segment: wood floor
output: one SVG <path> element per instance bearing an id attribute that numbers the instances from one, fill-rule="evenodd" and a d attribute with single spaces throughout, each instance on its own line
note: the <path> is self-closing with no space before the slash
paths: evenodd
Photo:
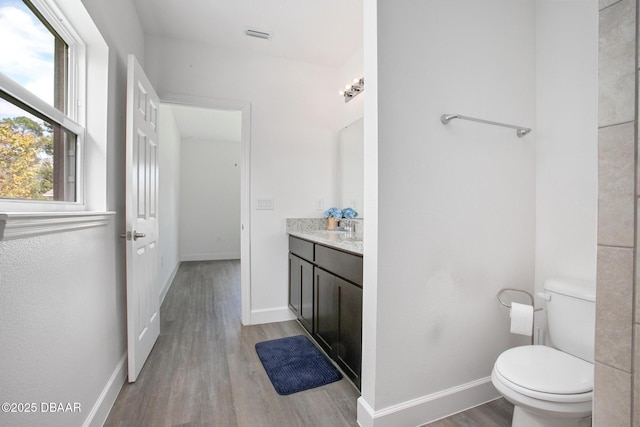
<path id="1" fill-rule="evenodd" d="M 240 308 L 240 263 L 236 261 L 183 262 L 161 308 L 161 334 L 136 382 L 124 385 L 104 426 L 355 426 L 357 390 L 345 379 L 322 387 L 282 397 L 276 393 L 256 354 L 254 346 L 257 342 L 305 333 L 296 321 L 241 327 Z"/>
<path id="2" fill-rule="evenodd" d="M 317 426 L 321 427 L 356 426 L 356 401 L 360 394 L 346 379 L 318 388 L 286 396 L 277 395 L 255 352 L 254 345 L 261 341 L 305 333 L 296 321 L 241 327 L 240 312 L 240 261 L 204 261 L 182 263 L 161 308 L 161 334 L 136 383 L 124 385 L 104 426 L 259 426 L 272 427 Z M 477 426 L 509 426 L 512 408 L 503 399 L 428 425 L 434 427 Z"/>

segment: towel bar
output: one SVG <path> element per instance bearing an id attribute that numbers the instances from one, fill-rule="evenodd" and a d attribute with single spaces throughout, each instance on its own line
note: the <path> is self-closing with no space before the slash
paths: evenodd
<path id="1" fill-rule="evenodd" d="M 518 137 L 522 137 L 526 135 L 531 132 L 532 129 L 521 126 L 513 125 L 481 119 L 465 116 L 458 114 L 441 114 L 441 122 L 446 125 L 453 119 L 457 119 L 473 121 L 486 124 L 516 129 L 516 133 Z"/>

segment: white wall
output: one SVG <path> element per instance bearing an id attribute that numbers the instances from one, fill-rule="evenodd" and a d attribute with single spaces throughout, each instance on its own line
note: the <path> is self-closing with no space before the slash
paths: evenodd
<path id="1" fill-rule="evenodd" d="M 362 425 L 417 425 L 496 396 L 488 378 L 497 355 L 509 346 L 527 341 L 509 335 L 508 313 L 495 298 L 499 289 L 507 286 L 533 290 L 534 273 L 535 201 L 535 133 L 519 139 L 513 130 L 456 120 L 445 127 L 440 121 L 441 113 L 457 113 L 535 128 L 535 2 L 500 0 L 482 3 L 473 0 L 416 2 L 407 0 L 383 2 L 372 0 L 364 8 L 377 8 L 377 17 L 365 14 L 369 30 L 377 24 L 377 70 L 369 63 L 365 73 L 378 76 L 377 170 L 378 204 L 377 218 L 371 216 L 367 204 L 366 243 L 372 227 L 377 231 L 377 247 L 365 244 L 365 299 L 364 364 L 363 393 L 357 418 Z M 375 179 L 368 167 L 377 160 L 371 153 L 370 130 L 365 130 L 366 179 Z"/>
<path id="2" fill-rule="evenodd" d="M 101 425 L 126 375 L 126 336 L 124 246 L 117 235 L 124 230 L 124 162 L 126 55 L 131 52 L 143 59 L 143 36 L 133 4 L 128 0 L 103 1 L 87 0 L 82 2 L 95 21 L 109 47 L 109 67 L 107 143 L 107 193 L 106 209 L 118 211 L 109 226 L 0 242 L 0 360 L 3 366 L 0 376 L 0 392 L 4 401 L 29 402 L 80 402 L 82 412 L 73 414 L 36 413 L 14 417 L 9 414 L 1 414 L 0 423 L 27 426 L 58 425 L 80 425 L 93 419 L 93 425 Z"/>
<path id="3" fill-rule="evenodd" d="M 179 247 L 179 237 L 181 165 L 181 137 L 170 105 L 160 104 L 159 136 L 160 140 L 159 161 L 160 170 L 158 207 L 159 217 L 159 275 L 158 279 L 160 288 L 158 293 L 162 302 L 179 267 L 180 258 Z"/>
<path id="4" fill-rule="evenodd" d="M 241 156 L 240 143 L 236 141 L 217 141 L 185 140 L 182 144 L 181 166 L 180 231 L 180 255 L 182 261 L 236 259 L 240 259 L 240 166 Z"/>
<path id="5" fill-rule="evenodd" d="M 377 0 L 363 0 L 363 23 L 364 33 L 363 48 L 365 79 L 365 91 L 363 103 L 364 117 L 364 206 L 368 216 L 364 224 L 363 255 L 363 283 L 367 284 L 363 289 L 362 350 L 361 396 L 358 400 L 357 411 L 357 420 L 362 427 L 372 427 L 374 414 L 378 406 L 376 400 L 377 373 L 378 319 L 378 218 L 378 110 L 379 97 L 378 84 L 378 15 Z"/>
<path id="6" fill-rule="evenodd" d="M 165 94 L 206 97 L 251 102 L 251 250 L 252 258 L 251 281 L 251 307 L 253 323 L 283 320 L 291 317 L 287 304 L 287 277 L 285 219 L 289 217 L 306 217 L 319 216 L 322 212 L 315 210 L 315 202 L 321 198 L 328 207 L 336 201 L 336 147 L 338 122 L 336 109 L 330 107 L 342 102 L 337 95 L 337 70 L 289 60 L 225 50 L 210 46 L 199 46 L 189 42 L 147 36 L 145 48 L 147 71 L 161 97 Z M 275 204 L 275 210 L 255 210 L 256 198 L 273 197 Z"/>
<path id="7" fill-rule="evenodd" d="M 538 0 L 536 4 L 537 46 L 537 73 L 536 182 L 537 193 L 536 210 L 536 290 L 541 291 L 546 279 L 552 277 L 566 277 L 596 281 L 596 247 L 598 186 L 597 179 L 598 33 L 598 1 Z"/>

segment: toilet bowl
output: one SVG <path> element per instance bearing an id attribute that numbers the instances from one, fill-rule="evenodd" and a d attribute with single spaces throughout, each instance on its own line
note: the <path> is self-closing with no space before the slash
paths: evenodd
<path id="1" fill-rule="evenodd" d="M 550 347 L 539 345 L 532 345 L 513 348 L 502 353 L 495 362 L 491 378 L 496 389 L 509 401 L 515 405 L 512 425 L 519 427 L 548 427 L 589 426 L 592 412 L 593 380 L 593 365 L 581 359 Z"/>
<path id="2" fill-rule="evenodd" d="M 546 281 L 543 296 L 545 300 L 549 338 L 551 346 L 541 345 L 530 345 L 512 348 L 505 351 L 496 359 L 491 376 L 492 384 L 507 400 L 514 404 L 512 427 L 586 427 L 591 425 L 594 368 L 593 359 L 595 320 L 595 283 L 564 279 L 555 279 Z"/>

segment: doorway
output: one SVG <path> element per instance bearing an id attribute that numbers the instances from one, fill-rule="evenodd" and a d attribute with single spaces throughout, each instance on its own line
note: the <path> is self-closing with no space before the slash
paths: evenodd
<path id="1" fill-rule="evenodd" d="M 247 326 L 250 320 L 250 103 L 238 102 L 201 97 L 170 95 L 161 97 L 161 107 L 174 122 L 167 127 L 175 126 L 173 132 L 179 135 L 179 155 L 187 157 L 181 162 L 183 170 L 174 171 L 172 167 L 160 171 L 160 188 L 169 188 L 176 175 L 182 179 L 180 200 L 173 201 L 175 206 L 166 206 L 166 210 L 181 222 L 180 228 L 186 230 L 184 237 L 174 236 L 175 246 L 180 246 L 179 261 L 241 258 L 241 311 L 242 323 Z M 176 164 L 170 153 L 165 153 L 166 162 Z M 194 161 L 194 167 L 185 168 L 185 160 Z M 164 130 L 163 117 L 161 113 L 161 138 Z M 174 229 L 179 227 L 175 220 Z M 167 224 L 161 217 L 160 222 Z M 239 201 L 239 206 L 232 206 Z"/>

